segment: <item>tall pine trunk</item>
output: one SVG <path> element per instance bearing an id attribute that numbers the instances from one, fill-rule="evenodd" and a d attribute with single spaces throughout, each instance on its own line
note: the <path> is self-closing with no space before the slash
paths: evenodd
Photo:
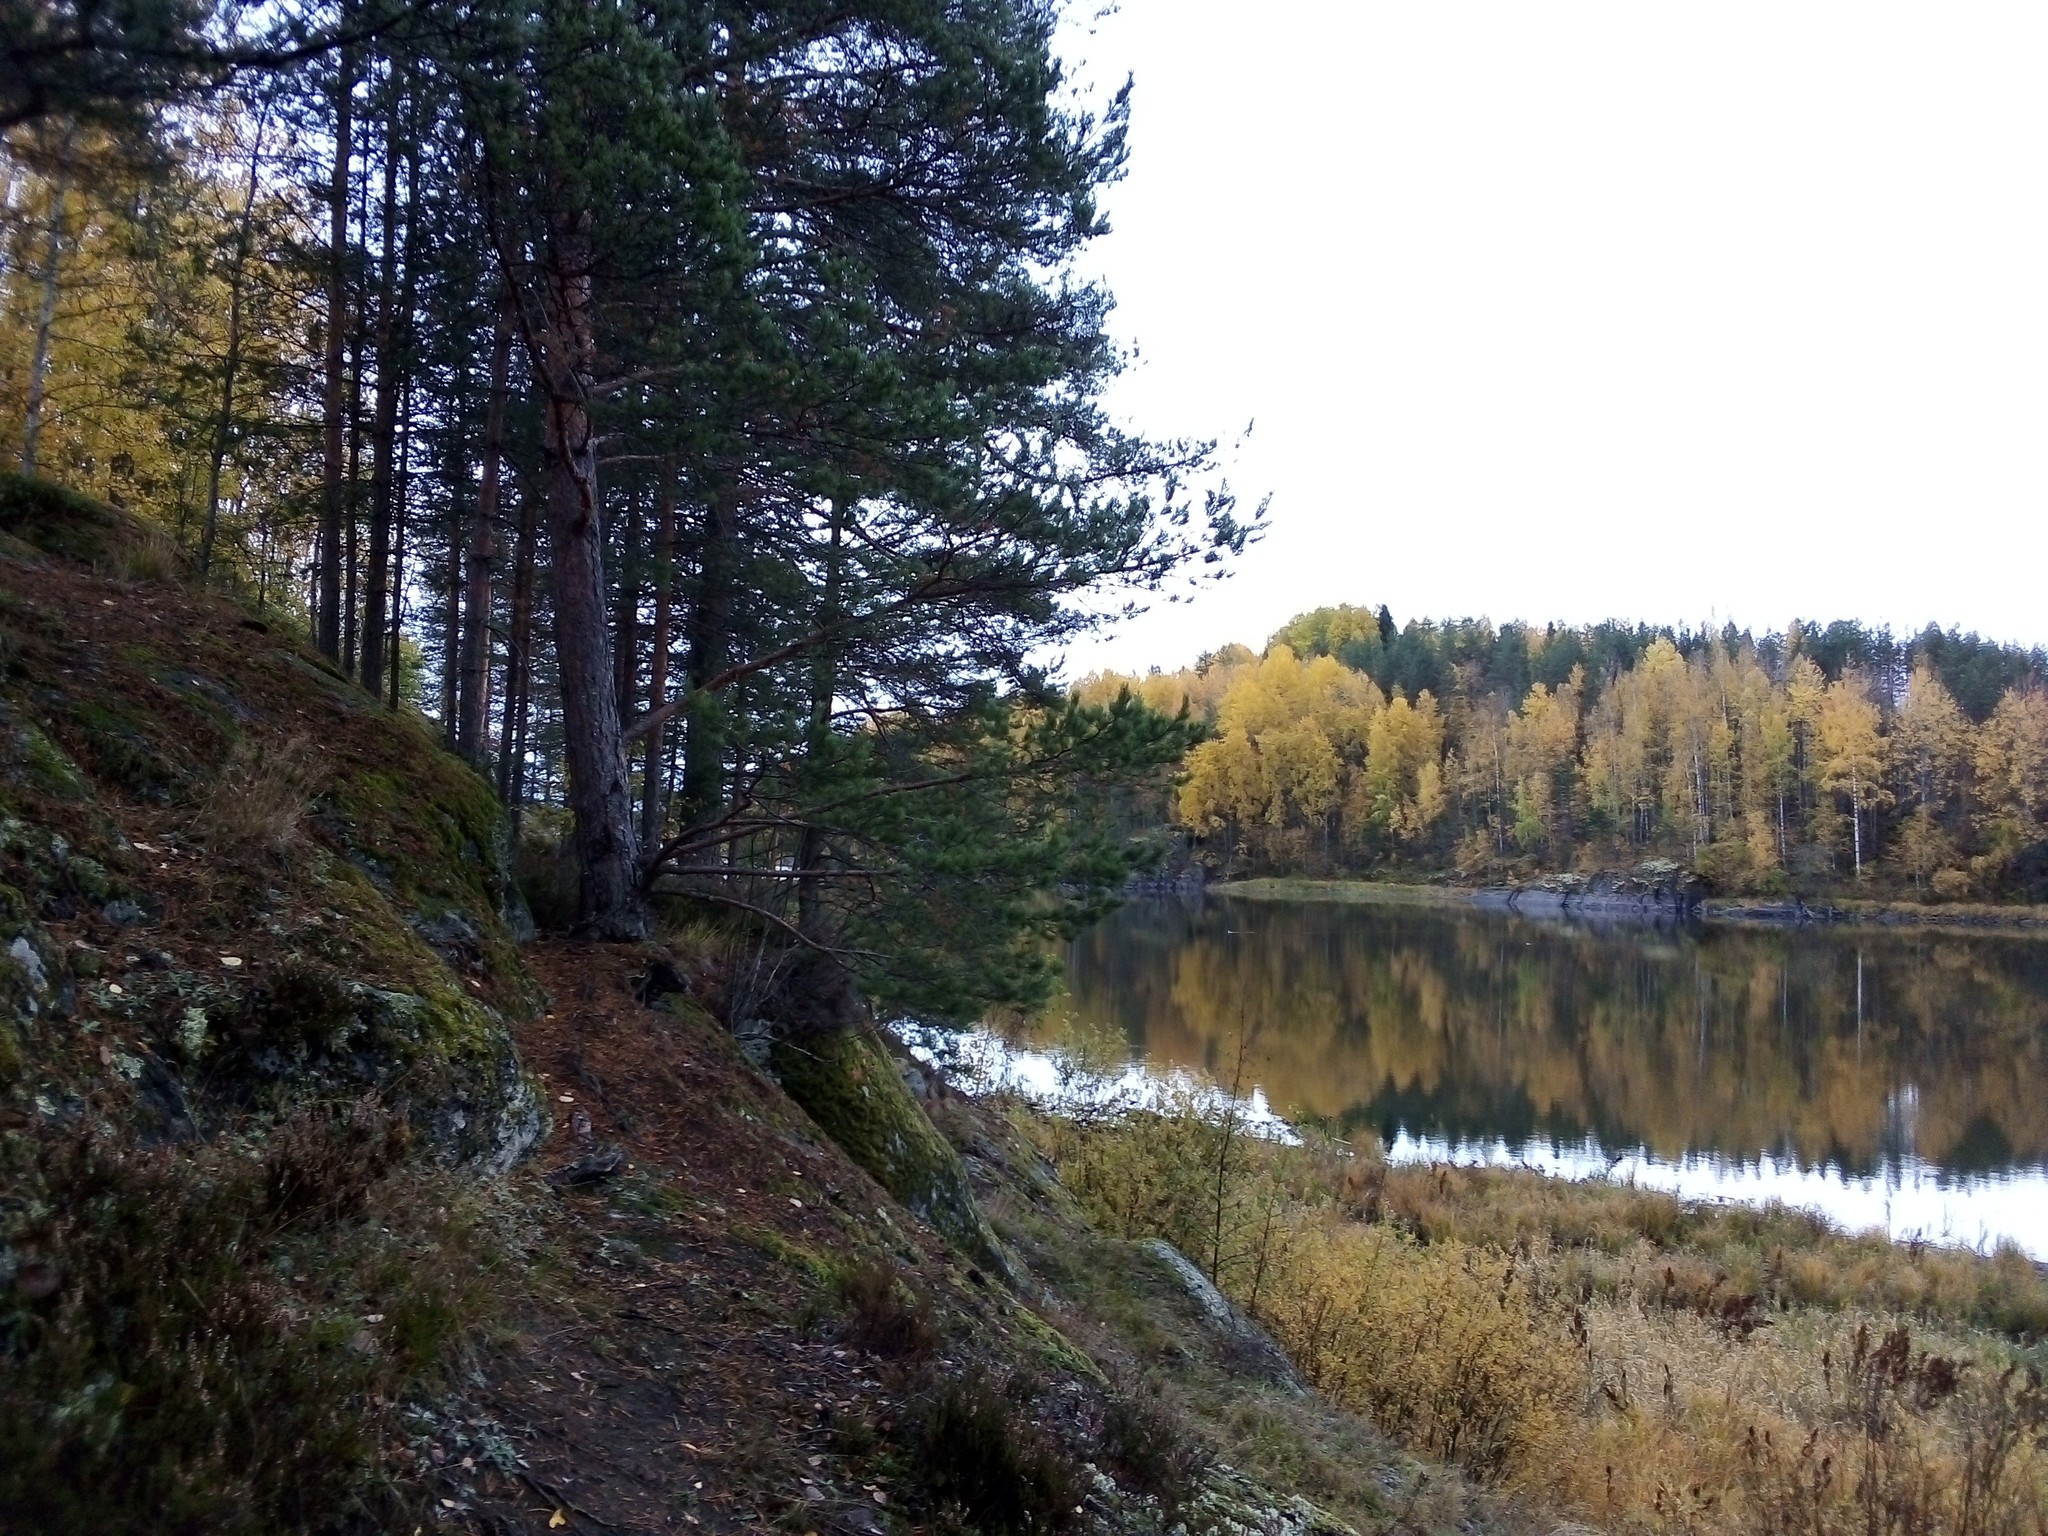
<path id="1" fill-rule="evenodd" d="M 402 622 L 406 526 L 411 484 L 410 443 L 412 381 L 409 374 L 402 399 L 393 517 L 392 592 L 389 649 L 388 706 L 395 714 L 400 708 L 402 693 Z M 412 250 L 408 239 L 408 268 L 409 274 Z M 408 275 L 408 296 L 413 291 Z"/>
<path id="2" fill-rule="evenodd" d="M 373 452 L 371 511 L 368 546 L 360 675 L 364 689 L 375 699 L 383 693 L 397 419 L 403 369 L 399 356 L 397 241 L 397 163 L 400 149 L 398 80 L 394 69 L 389 81 L 391 92 L 386 128 L 382 194 L 382 243 L 379 278 L 380 292 L 375 346 L 378 384 L 376 415 L 372 430 Z"/>
<path id="3" fill-rule="evenodd" d="M 676 504 L 673 466 L 664 462 L 661 472 L 654 557 L 655 605 L 651 643 L 649 709 L 656 709 L 665 701 L 668 681 L 668 654 L 672 637 Z M 661 789 L 663 776 L 663 724 L 657 723 L 647 735 L 641 809 L 641 844 L 643 855 L 651 860 L 662 839 L 664 820 Z"/>
<path id="4" fill-rule="evenodd" d="M 530 689 L 537 506 L 535 498 L 528 494 L 521 498 L 518 544 L 515 556 L 510 623 L 507 647 L 504 720 L 501 732 L 498 788 L 501 801 L 508 807 L 516 834 L 524 791 L 526 719 Z"/>
<path id="5" fill-rule="evenodd" d="M 443 744 L 451 751 L 457 750 L 465 551 L 469 532 L 462 504 L 462 489 L 467 482 L 468 364 L 466 352 L 456 362 L 454 392 L 454 423 L 447 463 L 448 496 L 444 523 L 448 553 L 442 610 L 442 645 L 440 691 Z"/>
<path id="6" fill-rule="evenodd" d="M 361 518 L 360 514 L 363 371 L 363 339 L 359 329 L 350 342 L 350 390 L 344 497 L 342 589 L 342 668 L 347 675 L 356 676 L 358 665 Z"/>
<path id="7" fill-rule="evenodd" d="M 829 640 L 818 645 L 812 657 L 810 712 L 807 731 L 806 754 L 813 772 L 830 745 L 833 702 L 839 685 L 833 645 Z M 820 940 L 824 926 L 822 894 L 817 873 L 823 869 L 828 849 L 823 829 L 807 819 L 799 845 L 797 871 L 813 877 L 798 879 L 798 927 L 805 936 Z M 841 503 L 833 502 L 823 597 L 817 627 L 827 633 L 839 622 L 843 571 Z"/>
<path id="8" fill-rule="evenodd" d="M 692 614 L 689 683 L 693 693 L 686 713 L 681 798 L 685 825 L 700 827 L 716 817 L 723 800 L 724 709 L 718 697 L 700 690 L 727 667 L 730 656 L 735 548 L 733 490 L 720 478 L 713 483 L 706 498 L 699 557 L 699 582 Z"/>
<path id="9" fill-rule="evenodd" d="M 486 755 L 490 681 L 490 621 L 493 595 L 492 576 L 501 488 L 503 432 L 512 338 L 512 318 L 509 293 L 502 294 L 494 330 L 482 449 L 481 481 L 468 549 L 458 719 L 458 750 L 471 763 L 481 763 Z"/>
<path id="10" fill-rule="evenodd" d="M 335 100 L 335 141 L 331 183 L 328 289 L 323 378 L 323 497 L 318 546 L 318 589 L 316 643 L 321 652 L 337 662 L 341 657 L 341 595 L 344 450 L 345 362 L 344 336 L 347 326 L 347 240 L 351 117 L 354 64 L 353 51 L 343 50 Z"/>
<path id="11" fill-rule="evenodd" d="M 543 432 L 559 680 L 564 716 L 565 754 L 580 876 L 579 927 L 598 938 L 643 938 L 649 926 L 639 897 L 636 834 L 608 633 L 597 462 L 586 401 L 595 351 L 589 215 L 573 214 L 555 219 L 546 279 L 547 329 L 539 362 L 546 394 Z"/>
<path id="12" fill-rule="evenodd" d="M 617 712 L 622 722 L 632 715 L 638 671 L 638 621 L 641 587 L 639 508 L 636 499 L 626 499 L 618 548 L 618 586 L 613 634 Z"/>

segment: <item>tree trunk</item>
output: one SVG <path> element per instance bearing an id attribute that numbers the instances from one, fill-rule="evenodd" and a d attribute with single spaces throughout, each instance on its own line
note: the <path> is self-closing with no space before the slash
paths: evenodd
<path id="1" fill-rule="evenodd" d="M 42 427 L 59 281 L 64 216 L 71 176 L 72 150 L 76 128 L 75 119 L 67 122 L 52 192 L 41 284 L 41 294 L 28 389 L 20 471 L 26 476 L 36 473 L 40 432 Z"/>
<path id="2" fill-rule="evenodd" d="M 391 621 L 389 647 L 389 707 L 395 714 L 401 705 L 403 577 L 407 514 L 410 490 L 410 413 L 412 382 L 408 375 L 403 396 L 399 434 L 396 495 L 394 499 Z M 413 254 L 408 241 L 408 269 Z M 408 295 L 412 292 L 408 275 Z"/>
<path id="3" fill-rule="evenodd" d="M 481 764 L 486 755 L 490 681 L 490 622 L 493 596 L 492 575 L 500 497 L 503 430 L 513 330 L 509 291 L 502 293 L 494 332 L 486 409 L 479 494 L 469 542 L 458 716 L 458 751 L 473 764 Z"/>
<path id="4" fill-rule="evenodd" d="M 828 749 L 838 673 L 830 644 L 819 644 L 812 657 L 810 713 L 807 732 L 806 755 L 813 763 Z M 824 588 L 818 624 L 820 631 L 827 631 L 839 621 L 843 572 L 843 525 L 841 504 L 833 502 Z M 798 879 L 798 925 L 801 932 L 812 939 L 822 938 L 823 910 L 819 879 Z M 801 873 L 821 870 L 828 850 L 822 829 L 807 820 L 798 850 L 797 867 Z"/>
<path id="5" fill-rule="evenodd" d="M 243 280 L 247 262 L 253 218 L 253 208 L 258 189 L 261 152 L 268 111 L 267 105 L 258 118 L 250 160 L 248 181 L 230 273 L 230 303 L 220 405 L 215 425 L 209 468 L 208 495 L 196 565 L 202 585 L 208 578 L 216 541 L 221 478 L 232 435 L 234 396 L 241 355 Z"/>
<path id="6" fill-rule="evenodd" d="M 619 569 L 614 628 L 615 693 L 618 714 L 623 722 L 633 714 L 638 672 L 638 618 L 641 583 L 639 548 L 640 532 L 637 499 L 626 500 L 618 549 Z"/>
<path id="7" fill-rule="evenodd" d="M 344 451 L 344 336 L 347 326 L 347 239 L 351 116 L 354 61 L 352 50 L 343 50 L 336 92 L 335 146 L 331 183 L 329 282 L 324 353 L 323 424 L 323 497 L 318 549 L 318 589 L 316 643 L 322 653 L 337 662 L 341 656 L 341 583 Z"/>
<path id="8" fill-rule="evenodd" d="M 1855 877 L 1860 881 L 1862 832 L 1860 797 L 1860 779 L 1856 770 L 1852 768 L 1852 840 Z"/>
<path id="9" fill-rule="evenodd" d="M 350 677 L 357 675 L 358 659 L 360 513 L 360 461 L 363 377 L 362 370 L 362 338 L 360 333 L 350 340 L 350 399 L 343 530 L 344 544 L 342 587 L 342 669 Z"/>
<path id="10" fill-rule="evenodd" d="M 707 494 L 700 547 L 698 588 L 692 614 L 689 685 L 696 691 L 727 668 L 731 642 L 732 576 L 735 512 L 732 489 L 722 481 L 715 481 Z M 723 705 L 714 695 L 694 691 L 686 713 L 681 798 L 685 825 L 700 826 L 715 817 L 723 799 Z"/>
<path id="11" fill-rule="evenodd" d="M 668 677 L 668 654 L 672 637 L 675 527 L 677 518 L 673 465 L 664 462 L 661 470 L 654 557 L 655 607 L 651 645 L 649 707 L 656 710 L 665 701 Z M 657 722 L 647 736 L 641 817 L 641 848 L 650 859 L 661 844 L 664 821 L 661 789 L 663 774 L 663 723 Z"/>
<path id="12" fill-rule="evenodd" d="M 509 809 L 516 834 L 524 785 L 526 719 L 529 690 L 537 507 L 536 499 L 529 495 L 522 497 L 513 586 L 511 620 L 506 659 L 506 708 L 500 743 L 499 798 Z"/>
<path id="13" fill-rule="evenodd" d="M 463 447 L 467 439 L 467 355 L 458 358 L 455 371 L 454 428 L 448 460 L 448 495 L 445 524 L 448 556 L 442 615 L 442 660 L 440 684 L 440 710 L 444 745 L 451 751 L 458 749 L 458 697 L 460 689 L 461 605 L 464 586 L 463 564 L 468 530 L 463 512 L 461 490 L 467 480 L 467 462 Z"/>
<path id="14" fill-rule="evenodd" d="M 538 362 L 545 386 L 544 443 L 559 680 L 564 714 L 565 754 L 580 876 L 579 927 L 597 938 L 644 938 L 649 926 L 640 901 L 635 827 L 608 636 L 596 454 L 585 401 L 595 353 L 589 215 L 579 214 L 556 218 L 546 272 L 548 325 Z"/>
<path id="15" fill-rule="evenodd" d="M 380 295 L 375 345 L 378 388 L 376 414 L 372 429 L 373 458 L 371 503 L 360 672 L 362 687 L 375 699 L 383 693 L 397 412 L 403 369 L 399 359 L 397 243 L 397 164 L 400 148 L 397 80 L 395 70 L 390 78 L 391 98 L 386 126 L 382 195 L 382 243 L 379 278 Z"/>

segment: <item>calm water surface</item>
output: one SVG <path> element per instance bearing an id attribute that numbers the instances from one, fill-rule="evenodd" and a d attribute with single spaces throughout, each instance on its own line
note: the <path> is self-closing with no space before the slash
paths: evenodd
<path id="1" fill-rule="evenodd" d="M 1850 1226 L 1983 1247 L 2007 1239 L 2048 1260 L 2048 943 L 2037 939 L 1894 933 L 1573 927 L 1463 909 L 1208 899 L 1129 905 L 1073 945 L 1065 998 L 1032 1033 L 1042 1045 L 1079 1026 L 1116 1031 L 1138 1068 L 1230 1078 L 1241 1034 L 1250 1036 L 1247 1076 L 1266 1105 L 1347 1131 L 1373 1127 L 1398 1159 L 1521 1163 L 1572 1176 L 1613 1176 L 1697 1196 L 1812 1205 Z"/>

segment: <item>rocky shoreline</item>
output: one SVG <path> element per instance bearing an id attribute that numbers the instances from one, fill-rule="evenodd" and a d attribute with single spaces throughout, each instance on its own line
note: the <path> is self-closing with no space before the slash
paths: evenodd
<path id="1" fill-rule="evenodd" d="M 1681 879 L 1641 867 L 1629 874 L 1549 876 L 1517 886 L 1394 885 L 1362 881 L 1269 879 L 1215 883 L 1207 888 L 1218 894 L 1256 900 L 1329 900 L 1375 904 L 1471 906 L 1539 919 L 1653 924 L 1718 923 L 1776 927 L 1838 927 L 1905 928 L 1992 933 L 2048 934 L 2048 906 L 1925 906 L 1876 902 L 1710 897 L 1689 873 Z M 1180 885 L 1176 891 L 1201 889 Z"/>

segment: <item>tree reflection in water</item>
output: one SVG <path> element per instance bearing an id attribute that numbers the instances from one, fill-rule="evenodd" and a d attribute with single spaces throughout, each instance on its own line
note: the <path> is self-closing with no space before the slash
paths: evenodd
<path id="1" fill-rule="evenodd" d="M 2039 1169 L 2048 1159 L 2048 941 L 1921 932 L 1568 927 L 1468 909 L 1210 899 L 1130 905 L 1074 943 L 1065 996 L 1033 1033 L 1047 1041 L 1073 1020 L 1112 1025 L 1151 1063 L 1226 1074 L 1240 1028 L 1257 1028 L 1257 1080 L 1275 1107 L 1341 1127 L 1443 1143 L 1500 1141 L 1510 1148 L 1581 1145 L 1675 1162 L 1700 1153 L 1749 1162 L 1766 1155 L 1862 1177 L 1908 1163 L 1959 1176 Z"/>

